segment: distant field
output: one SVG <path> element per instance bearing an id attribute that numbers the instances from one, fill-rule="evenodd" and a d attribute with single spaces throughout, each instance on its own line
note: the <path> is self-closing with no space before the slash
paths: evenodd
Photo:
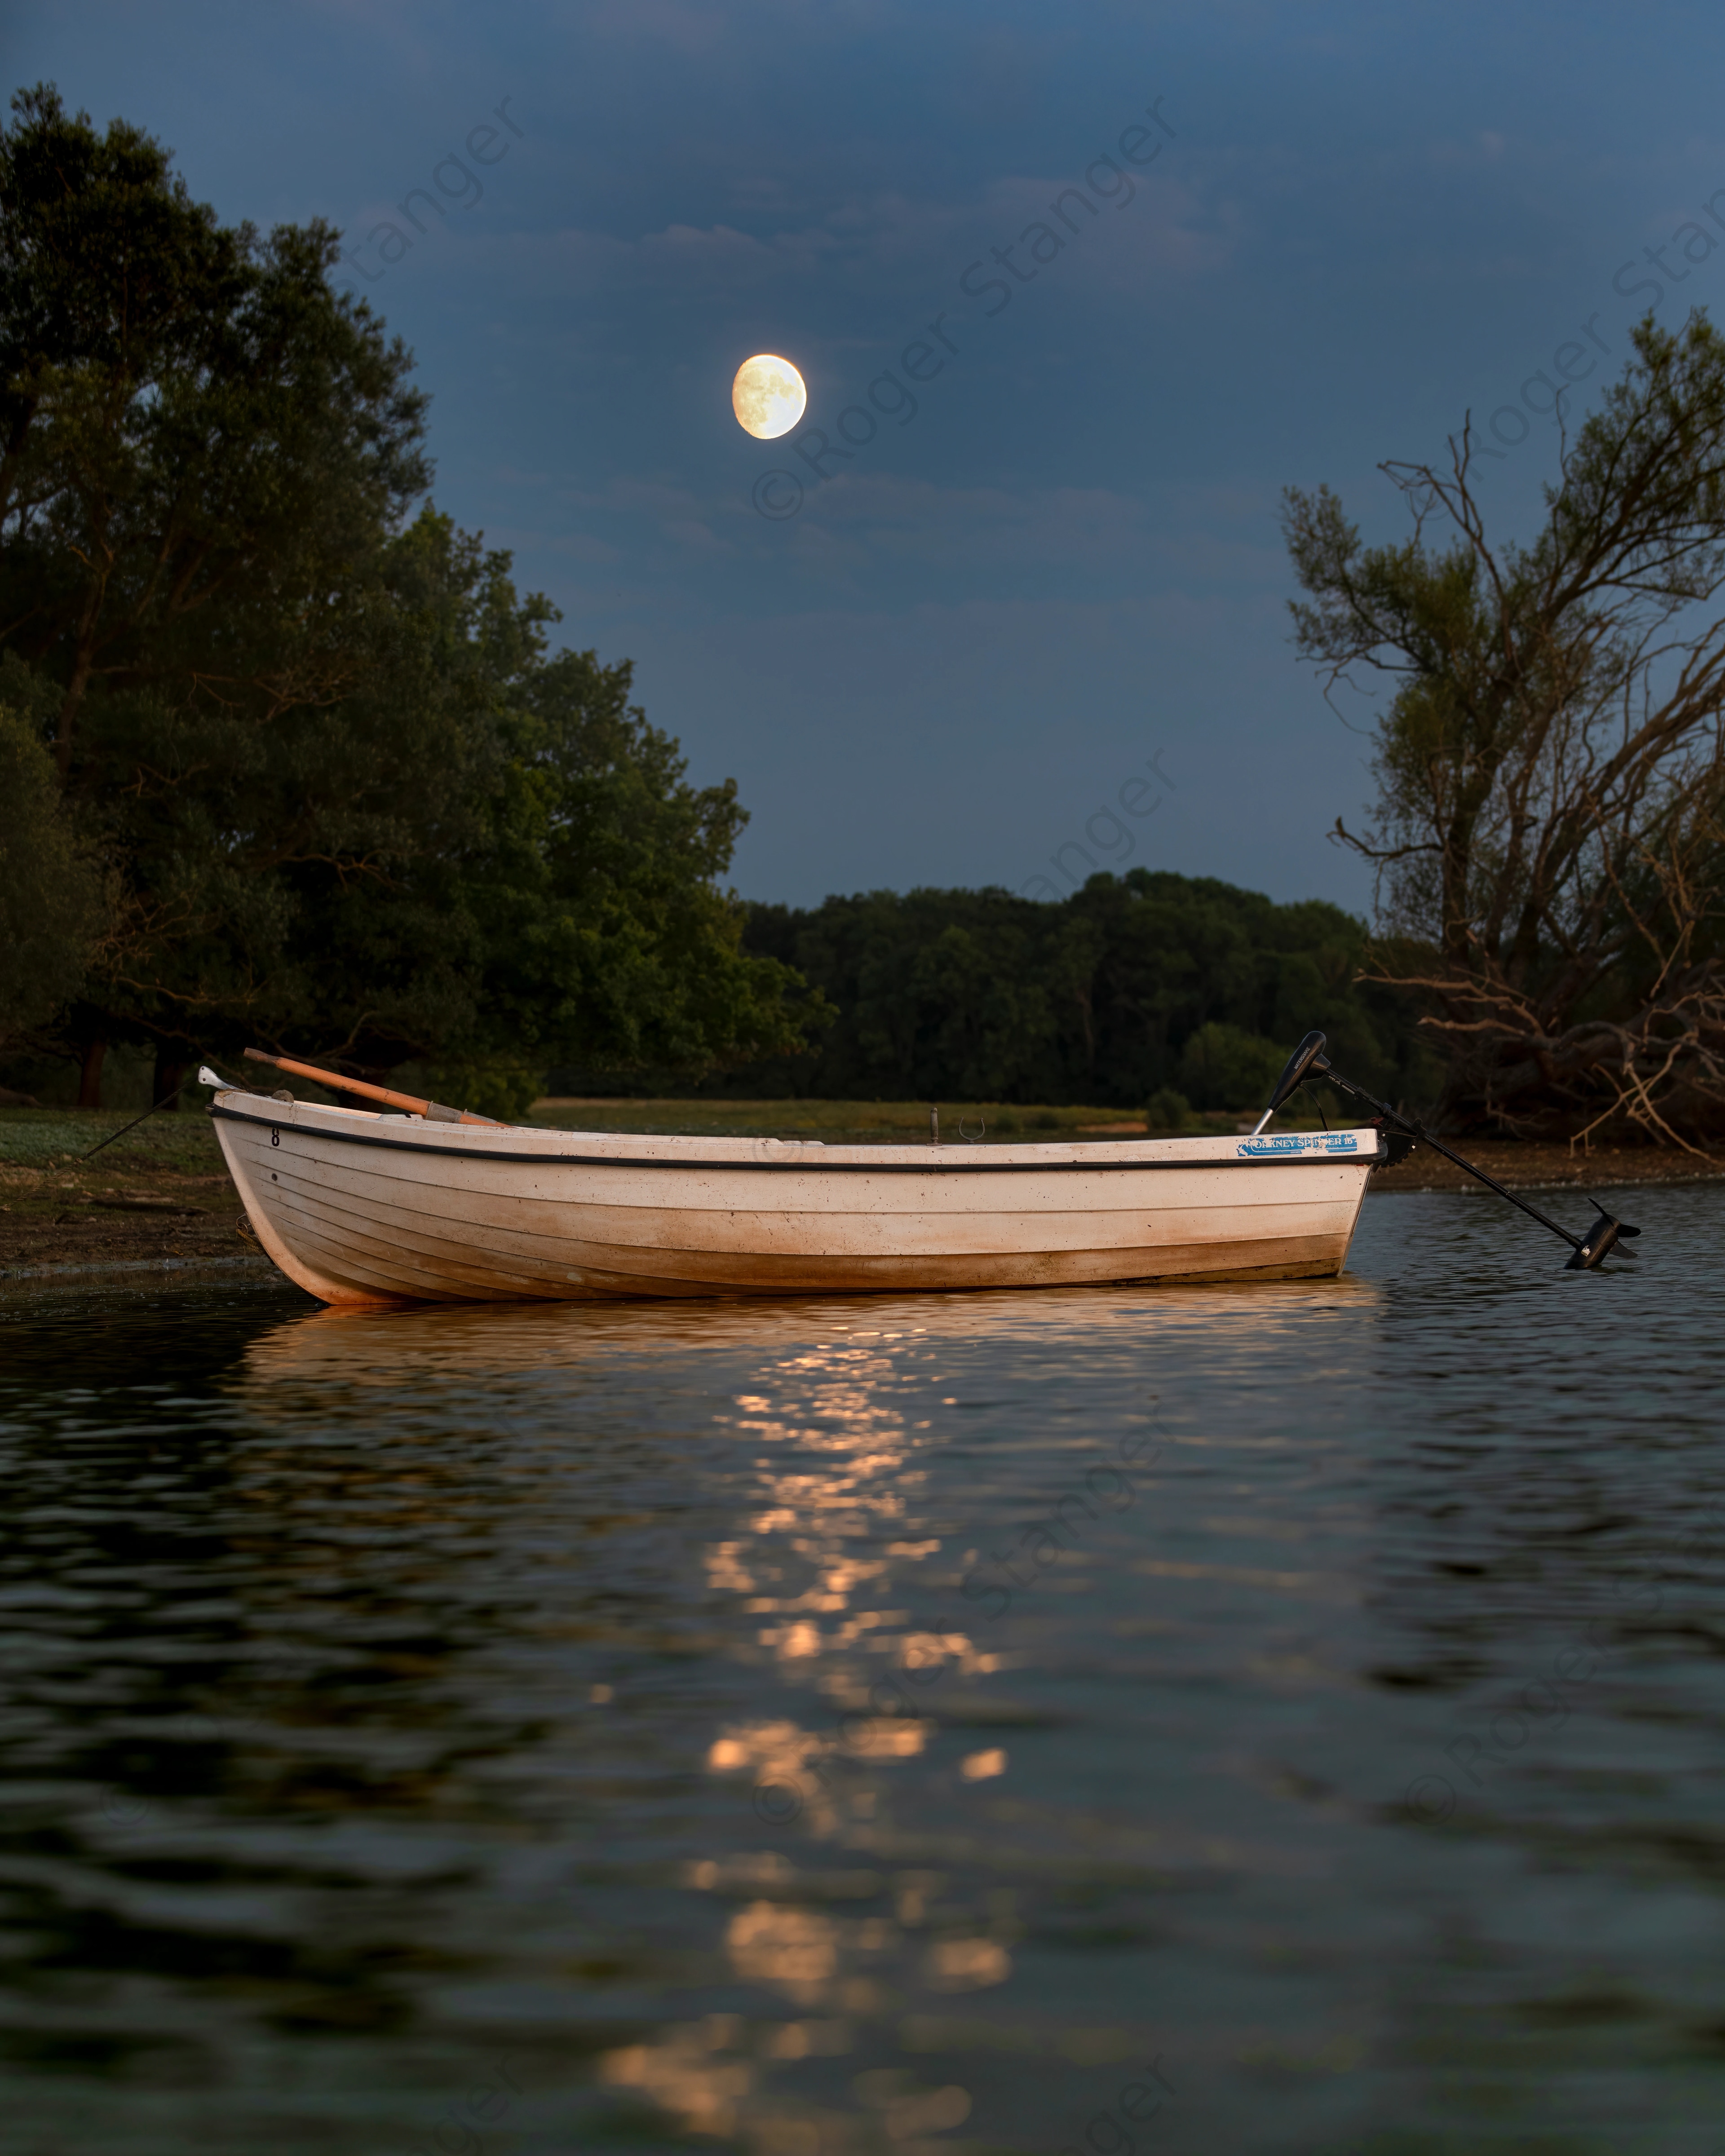
<path id="1" fill-rule="evenodd" d="M 547 1097 L 534 1102 L 527 1120 L 542 1127 L 629 1132 L 821 1137 L 833 1142 L 917 1142 L 930 1136 L 927 1103 L 801 1100 L 580 1099 Z M 942 1141 L 1014 1142 L 1143 1134 L 1142 1119 L 1107 1106 L 974 1103 L 940 1107 Z M 201 1093 L 177 1114 L 154 1114 L 98 1157 L 91 1169 L 106 1175 L 152 1169 L 206 1173 L 222 1166 Z M 70 1162 L 124 1126 L 136 1111 L 0 1108 L 0 1163 L 38 1168 Z M 1233 1113 L 1193 1116 L 1188 1133 L 1233 1132 L 1241 1119 Z M 1317 1127 L 1316 1117 L 1279 1117 L 1278 1128 Z M 311 1100 L 316 1089 L 300 1085 L 300 1097 Z"/>
<path id="2" fill-rule="evenodd" d="M 547 1097 L 534 1102 L 527 1120 L 542 1127 L 629 1132 L 821 1137 L 829 1142 L 917 1142 L 930 1135 L 927 1103 L 803 1100 L 578 1099 Z M 999 1142 L 1143 1134 L 1143 1122 L 1120 1110 L 1092 1106 L 973 1105 L 941 1105 L 940 1131 L 943 1142 Z M 221 1167 L 213 1128 L 200 1093 L 177 1114 L 157 1113 L 97 1157 L 91 1169 L 106 1174 L 157 1169 L 203 1173 Z M 0 1163 L 38 1168 L 70 1162 L 129 1122 L 136 1111 L 0 1108 Z M 1240 1118 L 1221 1114 L 1193 1117 L 1189 1133 L 1232 1132 Z M 1280 1118 L 1278 1128 L 1298 1127 L 1305 1118 Z M 316 1088 L 298 1086 L 302 1099 L 313 1099 Z"/>
<path id="3" fill-rule="evenodd" d="M 805 1100 L 742 1101 L 547 1097 L 534 1102 L 531 1120 L 554 1127 L 699 1135 L 800 1136 L 855 1142 L 911 1142 L 926 1141 L 931 1134 L 928 1103 Z M 1079 1106 L 1052 1106 L 974 1103 L 940 1106 L 942 1141 L 1022 1142 L 1061 1137 L 1142 1135 L 1144 1122 L 1117 1108 Z M 1191 1130 L 1233 1130 L 1236 1116 L 1195 1117 Z"/>

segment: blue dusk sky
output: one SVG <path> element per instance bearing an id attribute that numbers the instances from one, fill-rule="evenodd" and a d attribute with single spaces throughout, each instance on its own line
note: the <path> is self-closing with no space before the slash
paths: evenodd
<path id="1" fill-rule="evenodd" d="M 349 235 L 353 281 L 418 355 L 441 508 L 514 553 L 517 578 L 561 607 L 564 641 L 635 662 L 639 699 L 683 744 L 697 781 L 735 776 L 752 818 L 733 869 L 746 896 L 811 904 L 833 891 L 993 883 L 1050 896 L 1096 866 L 1153 865 L 1367 909 L 1370 880 L 1325 834 L 1370 802 L 1368 704 L 1336 714 L 1290 649 L 1280 490 L 1330 482 L 1371 537 L 1406 528 L 1379 459 L 1437 458 L 1470 408 L 1499 449 L 1480 483 L 1497 536 L 1530 531 L 1557 459 L 1553 377 L 1572 377 L 1578 413 L 1624 362 L 1628 326 L 1651 303 L 1666 322 L 1725 300 L 1725 12 L 1716 6 L 1249 4 L 1024 4 L 1010 0 L 629 0 L 491 5 L 8 0 L 0 39 L 8 90 L 46 77 L 100 123 L 121 115 L 170 144 L 190 187 L 228 221 L 332 220 Z M 734 369 L 757 352 L 789 357 L 808 379 L 811 437 L 755 442 L 731 414 Z"/>

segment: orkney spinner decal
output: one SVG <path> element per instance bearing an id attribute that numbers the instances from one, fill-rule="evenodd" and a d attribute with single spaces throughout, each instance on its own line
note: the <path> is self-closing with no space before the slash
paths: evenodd
<path id="1" fill-rule="evenodd" d="M 1359 1149 L 1356 1134 L 1349 1132 L 1308 1134 L 1281 1134 L 1250 1138 L 1237 1147 L 1239 1156 L 1247 1158 L 1289 1157 L 1309 1150 L 1322 1153 L 1339 1154 L 1354 1152 Z"/>

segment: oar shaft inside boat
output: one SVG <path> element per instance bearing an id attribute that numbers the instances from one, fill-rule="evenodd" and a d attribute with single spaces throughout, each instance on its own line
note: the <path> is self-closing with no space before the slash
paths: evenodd
<path id="1" fill-rule="evenodd" d="M 350 1078 L 314 1065 L 248 1048 L 244 1052 L 246 1059 L 266 1064 L 290 1074 L 302 1075 L 333 1090 L 353 1094 L 429 1120 L 501 1128 L 510 1127 L 493 1119 Z"/>

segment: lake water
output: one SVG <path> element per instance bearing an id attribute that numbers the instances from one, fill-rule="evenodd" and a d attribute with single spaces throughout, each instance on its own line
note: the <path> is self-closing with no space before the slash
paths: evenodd
<path id="1" fill-rule="evenodd" d="M 1699 1187 L 1621 1194 L 1643 1255 L 1578 1277 L 1542 1232 L 1483 1196 L 1373 1197 L 1344 1280 L 1314 1284 L 717 1306 L 452 1309 L 340 1317 L 275 1286 L 77 1294 L 0 1304 L 4 2088 L 0 2147 L 33 2156 L 726 2150 L 773 2156 L 963 2152 L 1608 2152 L 1711 2156 L 1725 2146 L 1725 1302 L 1717 1270 L 1725 1193 Z"/>

